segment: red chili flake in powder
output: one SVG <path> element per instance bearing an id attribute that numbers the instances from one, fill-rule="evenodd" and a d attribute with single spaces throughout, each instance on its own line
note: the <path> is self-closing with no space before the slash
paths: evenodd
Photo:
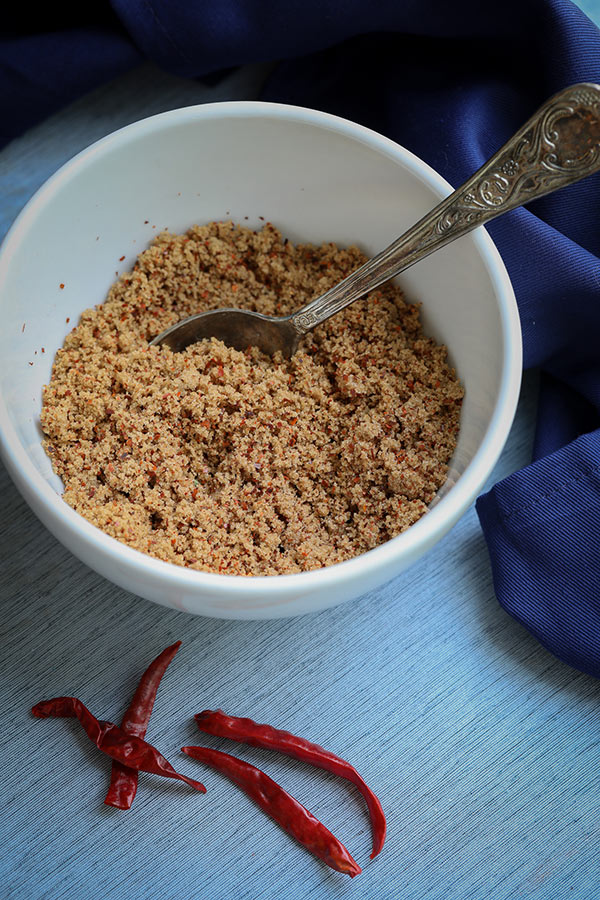
<path id="1" fill-rule="evenodd" d="M 314 459 L 329 459 L 332 450 L 352 441 L 352 427 L 336 426 L 332 429 L 326 420 L 331 415 L 333 423 L 343 415 L 346 401 L 357 399 L 356 409 L 365 408 L 365 419 L 374 421 L 380 435 L 394 433 L 400 426 L 395 419 L 396 409 L 391 417 L 386 403 L 376 404 L 378 380 L 390 382 L 394 369 L 398 370 L 391 387 L 395 389 L 406 386 L 406 379 L 417 381 L 415 373 L 405 366 L 396 366 L 394 352 L 387 356 L 387 343 L 395 343 L 395 335 L 392 330 L 394 314 L 390 314 L 389 333 L 385 335 L 386 353 L 381 355 L 378 349 L 376 362 L 363 351 L 358 360 L 363 369 L 352 368 L 345 362 L 349 354 L 340 352 L 341 343 L 336 344 L 338 367 L 336 372 L 332 359 L 331 373 L 327 369 L 327 379 L 332 373 L 333 377 L 327 384 L 319 368 L 316 373 L 312 370 L 324 363 L 319 359 L 315 362 L 298 355 L 293 364 L 281 363 L 262 373 L 263 361 L 258 358 L 254 361 L 254 351 L 239 357 L 208 348 L 198 348 L 197 365 L 192 365 L 179 356 L 175 356 L 176 366 L 172 365 L 172 356 L 165 351 L 160 354 L 153 348 L 142 347 L 143 355 L 129 342 L 120 343 L 124 325 L 131 323 L 132 330 L 145 338 L 155 330 L 150 323 L 159 313 L 156 305 L 164 296 L 165 308 L 159 314 L 164 327 L 170 323 L 170 318 L 181 318 L 193 311 L 195 303 L 200 302 L 200 310 L 219 304 L 219 292 L 243 293 L 254 284 L 255 270 L 260 274 L 262 298 L 263 269 L 255 263 L 254 254 L 265 263 L 271 263 L 280 258 L 289 258 L 294 267 L 300 267 L 299 280 L 310 277 L 319 277 L 316 267 L 320 265 L 324 271 L 342 273 L 346 257 L 354 259 L 353 253 L 341 251 L 334 258 L 332 249 L 322 248 L 307 254 L 310 261 L 310 270 L 302 263 L 303 247 L 299 250 L 291 245 L 285 250 L 270 226 L 265 225 L 260 243 L 254 240 L 249 229 L 237 232 L 228 240 L 230 223 L 191 231 L 192 238 L 171 238 L 164 233 L 148 254 L 146 266 L 142 255 L 137 269 L 148 277 L 147 287 L 143 287 L 140 277 L 136 272 L 131 280 L 131 287 L 126 289 L 126 281 L 123 277 L 116 286 L 121 293 L 119 305 L 114 305 L 114 318 L 109 323 L 110 310 L 104 310 L 98 318 L 85 319 L 82 328 L 87 339 L 93 338 L 91 332 L 97 321 L 101 321 L 108 337 L 106 344 L 107 368 L 111 368 L 116 355 L 127 356 L 132 354 L 130 374 L 135 372 L 133 380 L 125 377 L 123 387 L 115 391 L 120 382 L 107 382 L 105 394 L 108 401 L 114 392 L 113 402 L 118 403 L 120 419 L 116 424 L 107 417 L 102 428 L 122 442 L 127 436 L 128 411 L 131 405 L 130 388 L 137 390 L 138 381 L 147 382 L 146 359 L 149 369 L 160 371 L 165 380 L 164 386 L 151 395 L 161 408 L 159 412 L 168 422 L 168 432 L 146 456 L 135 464 L 136 476 L 144 486 L 142 507 L 158 501 L 161 484 L 155 484 L 158 490 L 147 487 L 144 471 L 148 466 L 148 457 L 153 457 L 158 464 L 162 484 L 172 483 L 175 490 L 174 502 L 182 504 L 181 533 L 185 536 L 190 530 L 191 547 L 184 541 L 180 553 L 168 551 L 170 558 L 176 553 L 180 559 L 200 556 L 200 565 L 215 570 L 226 563 L 217 555 L 219 538 L 214 541 L 212 552 L 205 544 L 205 540 L 191 520 L 195 511 L 197 516 L 204 515 L 204 489 L 209 493 L 208 504 L 216 503 L 214 512 L 219 513 L 220 497 L 210 496 L 210 473 L 200 475 L 202 483 L 195 500 L 192 494 L 194 468 L 181 451 L 188 442 L 198 440 L 200 445 L 209 446 L 216 459 L 226 459 L 232 446 L 252 476 L 241 498 L 249 508 L 244 517 L 232 497 L 227 500 L 231 512 L 243 519 L 248 519 L 250 508 L 259 514 L 267 498 L 266 480 L 270 474 L 270 457 L 280 451 L 284 461 L 283 467 L 293 471 L 298 465 L 298 448 L 305 439 L 315 448 Z M 373 478 L 369 471 L 353 482 L 354 472 L 348 472 L 347 485 L 329 478 L 328 467 L 312 464 L 307 476 L 324 498 L 332 496 L 326 503 L 336 501 L 336 506 L 330 513 L 337 515 L 345 506 L 356 509 L 356 500 L 360 499 L 360 511 L 363 507 L 361 480 L 367 489 L 380 473 L 385 485 L 387 458 L 394 460 L 393 452 L 398 444 L 390 441 L 390 454 L 382 456 Z M 271 271 L 271 286 L 264 286 L 266 310 L 274 312 L 278 308 L 284 313 L 291 302 L 290 294 L 291 288 L 286 275 L 278 276 L 278 267 L 264 267 L 264 272 Z M 221 387 L 226 380 L 235 385 L 241 384 L 250 398 L 255 382 L 268 396 L 269 403 L 264 408 L 258 407 L 255 419 L 244 414 L 251 411 L 230 402 L 229 383 L 221 395 Z M 428 422 L 420 391 L 418 399 L 410 400 L 405 396 L 407 419 L 403 416 L 406 444 L 412 447 L 418 440 L 419 417 Z M 404 526 L 404 522 L 414 517 L 409 509 L 405 517 L 394 509 L 385 524 L 376 519 L 363 543 L 374 546 L 390 536 L 394 528 Z M 282 553 L 282 559 L 274 555 L 267 563 L 275 569 L 280 565 L 284 570 L 302 568 L 302 559 L 297 548 L 282 541 L 283 551 L 274 543 L 274 550 Z M 260 574 L 261 560 L 256 561 L 252 553 L 242 547 L 237 548 L 239 563 L 226 560 L 230 575 L 239 568 L 241 574 Z M 167 275 L 161 276 L 160 261 L 175 249 L 186 248 L 181 258 L 176 254 L 173 260 L 181 263 L 181 272 L 177 267 L 177 281 L 173 293 L 167 293 Z M 357 434 L 355 454 L 367 463 L 372 446 L 367 433 L 361 439 Z M 153 543 L 153 553 L 160 556 L 162 541 L 168 548 L 170 539 L 162 521 L 157 521 L 155 530 L 161 533 Z M 289 471 L 280 472 L 276 460 L 277 488 L 269 487 L 269 492 L 292 491 L 286 484 L 290 482 Z M 73 368 L 73 349 L 68 349 L 63 358 L 64 380 L 68 381 L 69 373 L 74 371 L 75 377 L 80 378 Z M 250 449 L 250 438 L 257 435 L 267 450 L 265 462 L 260 463 L 256 448 Z M 326 330 L 317 334 L 316 343 L 308 341 L 313 353 L 320 354 L 323 343 L 327 338 Z M 369 330 L 357 312 L 355 325 L 360 339 L 357 349 L 362 349 L 364 341 L 361 335 Z M 348 531 L 361 550 L 360 523 L 348 522 Z M 111 490 L 117 491 L 116 486 L 110 484 L 100 490 L 101 505 L 107 505 L 111 498 Z M 295 395 L 296 389 L 301 394 L 308 393 L 308 401 L 300 416 Z M 76 412 L 95 420 L 91 415 L 93 407 L 86 411 L 85 399 L 77 401 Z M 411 326 L 407 339 L 416 340 L 420 333 L 407 313 L 407 324 Z M 129 540 L 130 527 L 124 518 L 120 526 L 124 537 Z M 153 429 L 150 419 L 144 439 L 150 447 Z M 312 417 L 313 399 L 322 410 L 323 415 Z M 433 368 L 431 383 L 429 372 L 424 381 L 431 384 L 439 376 Z M 241 273 L 241 258 L 249 263 L 248 272 Z M 457 409 L 453 404 L 448 412 L 442 409 L 442 415 L 452 416 Z M 99 425 L 103 416 L 102 403 L 96 412 Z M 385 291 L 381 296 L 381 304 L 390 305 Z M 173 456 L 173 464 L 164 461 L 165 452 Z M 120 467 L 117 454 L 113 459 L 118 472 Z M 128 473 L 134 469 L 134 462 L 128 462 Z M 242 283 L 233 282 L 234 277 L 243 277 Z M 89 389 L 87 380 L 81 377 L 82 385 Z M 121 505 L 121 516 L 126 500 L 119 498 Z M 127 312 L 123 325 L 117 320 Z M 446 427 L 446 443 L 451 443 Z M 216 519 L 211 524 L 217 534 Z M 294 521 L 289 528 L 293 530 L 298 527 Z M 259 310 L 261 301 L 257 296 L 256 303 Z M 243 556 L 252 557 L 250 565 Z M 175 536 L 179 533 L 175 528 L 170 534 Z M 49 426 L 54 425 L 48 412 Z M 334 453 L 332 457 L 335 467 L 337 458 Z M 82 505 L 85 504 L 85 492 L 82 496 Z M 203 400 L 203 394 L 209 395 L 209 399 Z M 210 240 L 204 241 L 206 235 L 211 235 Z M 160 396 L 165 396 L 164 402 L 160 403 Z M 314 527 L 320 527 L 320 522 L 315 522 Z M 196 359 L 190 351 L 190 360 Z M 289 371 L 288 365 L 293 365 L 293 371 Z M 92 509 L 92 515 L 101 513 Z M 163 393 L 174 387 L 170 394 Z M 79 462 L 79 472 L 84 468 Z M 281 415 L 281 421 L 277 420 L 277 414 Z M 211 419 L 203 419 L 209 414 Z"/>

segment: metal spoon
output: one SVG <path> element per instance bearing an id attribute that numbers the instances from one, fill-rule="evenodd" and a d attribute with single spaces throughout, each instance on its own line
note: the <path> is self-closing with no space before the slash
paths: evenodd
<path id="1" fill-rule="evenodd" d="M 241 309 L 220 309 L 195 315 L 181 321 L 158 335 L 150 344 L 167 346 L 176 352 L 204 338 L 214 337 L 241 351 L 254 344 L 269 355 L 279 350 L 288 357 L 294 354 L 302 337 L 321 323 L 367 293 L 440 248 L 477 227 L 508 211 L 561 188 L 600 170 L 600 85 L 583 83 L 572 86 L 560 92 L 547 101 L 507 143 L 464 184 L 389 246 L 342 281 L 291 315 L 280 317 L 271 317 Z"/>

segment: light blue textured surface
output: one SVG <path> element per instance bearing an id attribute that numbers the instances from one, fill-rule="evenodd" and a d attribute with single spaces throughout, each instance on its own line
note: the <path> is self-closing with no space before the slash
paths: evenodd
<path id="1" fill-rule="evenodd" d="M 107 898 L 169 900 L 296 900 L 351 897 L 373 900 L 509 900 L 592 900 L 600 895 L 598 844 L 599 767 L 598 682 L 558 663 L 499 608 L 494 597 L 485 545 L 473 509 L 426 558 L 381 590 L 357 602 L 314 616 L 284 621 L 236 623 L 194 618 L 149 604 L 112 586 L 71 557 L 36 521 L 2 470 L 0 522 L 5 559 L 0 576 L 2 649 L 3 777 L 0 896 L 21 900 Z M 143 68 L 81 101 L 13 143 L 0 156 L 0 175 L 4 197 L 0 226 L 3 233 L 30 194 L 61 163 L 96 138 L 128 122 L 163 109 L 206 100 L 254 96 L 266 70 L 258 67 L 235 74 L 213 90 Z M 143 668 L 162 648 L 180 637 L 184 642 L 161 687 L 148 735 L 183 772 L 205 781 L 209 793 L 201 797 L 178 783 L 142 775 L 135 807 L 127 814 L 102 806 L 110 767 L 72 721 L 35 721 L 28 713 L 33 702 L 59 694 L 76 694 L 102 717 L 119 721 Z M 184 743 L 204 743 L 245 756 L 280 781 L 341 838 L 365 870 L 352 882 L 316 861 L 259 812 L 233 785 L 177 752 Z M 388 816 L 388 839 L 382 855 L 370 863 L 369 823 L 359 794 L 343 782 L 300 763 L 203 737 L 193 726 L 192 713 L 216 706 L 293 730 L 327 746 L 355 764 L 379 795 Z M 527 376 L 511 436 L 491 482 L 528 462 L 535 410 L 536 376 Z M 581 3 L 590 15 L 600 17 L 600 0 Z"/>
<path id="2" fill-rule="evenodd" d="M 592 21 L 599 25 L 600 21 L 600 0 L 577 0 L 576 5 L 580 7 Z"/>

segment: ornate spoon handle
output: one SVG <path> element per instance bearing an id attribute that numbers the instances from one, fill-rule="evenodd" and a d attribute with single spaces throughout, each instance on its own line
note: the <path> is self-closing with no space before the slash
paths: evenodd
<path id="1" fill-rule="evenodd" d="M 299 334 L 304 334 L 362 296 L 436 250 L 507 211 L 561 188 L 600 170 L 600 85 L 582 83 L 565 89 L 548 100 L 509 141 L 464 184 L 439 204 L 421 220 L 384 250 L 331 289 L 292 315 L 289 320 Z"/>

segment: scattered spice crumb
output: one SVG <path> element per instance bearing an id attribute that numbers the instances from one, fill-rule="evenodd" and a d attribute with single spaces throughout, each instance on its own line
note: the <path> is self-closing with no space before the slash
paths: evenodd
<path id="1" fill-rule="evenodd" d="M 56 355 L 50 384 L 45 387 L 41 420 L 53 466 L 65 485 L 64 499 L 92 523 L 130 546 L 165 561 L 205 571 L 241 575 L 272 575 L 320 568 L 358 555 L 401 533 L 422 516 L 444 480 L 456 444 L 463 390 L 448 362 L 446 350 L 422 333 L 418 306 L 406 303 L 399 288 L 389 283 L 314 330 L 291 360 L 264 357 L 255 347 L 239 353 L 216 340 L 199 342 L 181 353 L 147 345 L 152 337 L 187 315 L 230 304 L 271 315 L 291 312 L 334 285 L 367 258 L 356 247 L 294 245 L 267 222 L 258 233 L 228 221 L 193 227 L 179 237 L 164 230 L 113 285 L 104 304 L 85 312 Z"/>
<path id="2" fill-rule="evenodd" d="M 22 328 L 22 334 L 25 331 L 26 323 L 23 323 Z"/>
<path id="3" fill-rule="evenodd" d="M 65 321 L 67 323 L 71 322 L 70 321 L 70 317 L 67 317 Z"/>
<path id="4" fill-rule="evenodd" d="M 124 255 L 119 258 L 119 261 L 124 261 L 125 259 L 125 255 Z"/>
<path id="5" fill-rule="evenodd" d="M 64 289 L 65 285 L 64 283 L 60 283 L 59 287 L 61 290 Z"/>

